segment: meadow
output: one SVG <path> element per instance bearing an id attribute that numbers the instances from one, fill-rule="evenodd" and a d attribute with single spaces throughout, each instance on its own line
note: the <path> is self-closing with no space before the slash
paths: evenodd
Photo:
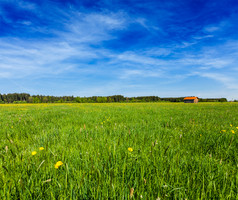
<path id="1" fill-rule="evenodd" d="M 34 104 L 16 105 L 12 104 L 0 105 L 0 199 L 151 199 L 160 200 L 167 199 L 238 199 L 238 103 L 201 103 L 195 104 L 173 103 L 126 103 L 78 104 Z"/>

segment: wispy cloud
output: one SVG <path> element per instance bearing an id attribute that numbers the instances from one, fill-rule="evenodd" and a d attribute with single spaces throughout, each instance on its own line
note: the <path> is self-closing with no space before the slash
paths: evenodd
<path id="1" fill-rule="evenodd" d="M 233 77 L 219 73 L 210 73 L 212 72 L 208 73 L 200 72 L 196 73 L 197 72 L 193 73 L 196 74 L 202 77 L 204 77 L 212 79 L 222 83 L 226 86 L 227 89 L 231 89 L 238 90 L 238 80 Z"/>
<path id="2" fill-rule="evenodd" d="M 74 13 L 66 25 L 64 31 L 56 30 L 57 36 L 53 38 L 31 39 L 27 40 L 23 39 L 19 39 L 14 37 L 0 38 L 0 69 L 5 71 L 2 75 L 2 77 L 17 78 L 35 75 L 40 76 L 46 74 L 52 74 L 63 73 L 66 71 L 70 70 L 74 67 L 80 66 L 80 64 L 86 63 L 93 59 L 98 59 L 102 58 L 102 53 L 100 49 L 91 47 L 90 45 L 95 45 L 105 40 L 109 40 L 113 37 L 110 31 L 121 29 L 125 26 L 125 21 L 121 13 L 105 14 L 98 14 L 92 13 L 88 14 Z"/>
<path id="3" fill-rule="evenodd" d="M 132 70 L 127 69 L 126 70 L 122 70 L 120 77 L 120 78 L 124 79 L 128 79 L 140 77 L 145 77 L 143 78 L 152 77 L 158 78 L 160 77 L 164 77 L 163 72 L 163 71 L 159 69 L 155 70 L 157 69 L 130 69 Z"/>

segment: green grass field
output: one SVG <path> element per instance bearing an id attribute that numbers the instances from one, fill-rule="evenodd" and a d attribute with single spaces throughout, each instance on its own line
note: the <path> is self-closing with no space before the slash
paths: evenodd
<path id="1" fill-rule="evenodd" d="M 0 105 L 0 199 L 116 199 L 201 199 L 238 199 L 238 103 L 206 103 L 194 104 L 172 103 L 121 103 L 115 104 L 52 104 Z M 55 165 L 59 161 L 63 162 Z"/>

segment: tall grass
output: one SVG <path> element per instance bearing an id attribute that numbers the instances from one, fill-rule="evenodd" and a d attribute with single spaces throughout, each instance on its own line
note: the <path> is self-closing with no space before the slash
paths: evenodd
<path id="1" fill-rule="evenodd" d="M 238 103 L 214 103 L 192 104 L 170 103 L 143 103 L 129 104 L 54 104 L 0 105 L 0 199 L 151 199 L 238 199 L 238 182 Z M 63 165 L 57 167 L 55 165 L 58 161 L 62 161 Z M 35 155 L 31 155 L 33 151 L 37 151 Z M 38 150 L 41 146 L 44 150 Z"/>

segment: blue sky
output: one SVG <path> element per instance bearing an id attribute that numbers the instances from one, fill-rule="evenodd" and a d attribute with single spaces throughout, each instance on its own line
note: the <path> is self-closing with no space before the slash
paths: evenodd
<path id="1" fill-rule="evenodd" d="M 0 0 L 0 93 L 25 92 L 32 94 L 53 95 L 59 96 L 63 95 L 86 96 L 105 96 L 119 94 L 126 96 L 139 96 L 154 95 L 162 97 L 194 96 L 203 97 L 226 97 L 230 99 L 238 99 L 238 0 L 182 0 L 178 1 L 172 0 L 106 0 L 96 1 L 88 0 L 84 1 L 68 0 L 59 1 L 55 0 Z"/>

